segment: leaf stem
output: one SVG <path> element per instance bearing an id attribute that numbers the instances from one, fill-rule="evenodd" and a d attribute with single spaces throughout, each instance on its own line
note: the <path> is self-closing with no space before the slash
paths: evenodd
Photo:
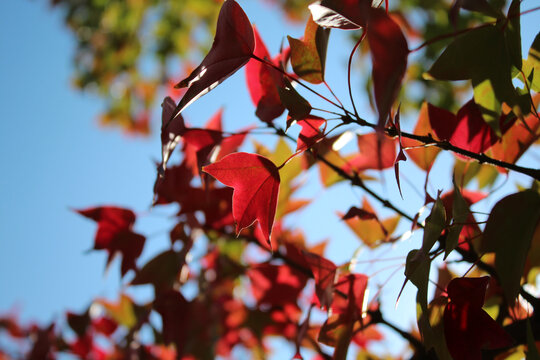
<path id="1" fill-rule="evenodd" d="M 353 108 L 356 118 L 360 118 L 357 111 L 354 100 L 352 92 L 351 81 L 351 73 L 352 61 L 354 54 L 366 35 L 366 31 L 364 29 L 360 38 L 353 48 L 353 49 L 350 54 L 348 61 L 348 70 L 347 74 L 348 88 L 349 95 Z"/>

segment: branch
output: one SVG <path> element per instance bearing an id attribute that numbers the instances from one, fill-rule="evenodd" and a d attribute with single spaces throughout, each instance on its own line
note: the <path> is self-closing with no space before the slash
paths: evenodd
<path id="1" fill-rule="evenodd" d="M 444 150 L 448 150 L 471 158 L 481 163 L 485 163 L 497 166 L 524 174 L 540 181 L 540 169 L 534 169 L 520 166 L 492 158 L 482 153 L 477 153 L 457 147 L 446 141 L 437 141 L 430 135 L 417 135 L 405 132 L 401 132 L 401 136 L 404 137 L 419 141 L 427 145 L 434 145 Z M 390 137 L 398 136 L 397 130 L 394 128 L 386 128 L 385 131 Z"/>

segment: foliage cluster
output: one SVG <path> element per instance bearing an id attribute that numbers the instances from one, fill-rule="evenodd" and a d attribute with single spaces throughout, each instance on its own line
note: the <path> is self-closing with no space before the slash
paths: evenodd
<path id="1" fill-rule="evenodd" d="M 519 1 L 457 0 L 452 4 L 437 3 L 418 11 L 427 14 L 446 14 L 441 24 L 428 19 L 419 30 L 404 14 L 419 3 L 403 0 L 401 10 L 389 10 L 388 2 L 321 0 L 310 5 L 303 39 L 288 38 L 288 46 L 273 58 L 237 1 L 227 0 L 220 7 L 213 44 L 205 57 L 176 88 L 186 88 L 178 102 L 167 96 L 162 103 L 162 156 L 154 189 L 154 207 L 178 203 L 177 223 L 170 232 L 170 247 L 145 264 L 138 262 L 147 238 L 133 230 L 137 215 L 131 210 L 108 205 L 77 211 L 98 224 L 93 249 L 108 252 L 108 263 L 119 253 L 122 277 L 133 274 L 128 286 L 152 285 L 155 299 L 143 304 L 122 293 L 117 303 L 98 299 L 82 314 L 67 313 L 67 330 L 56 325 L 23 327 L 11 317 L 0 318 L 0 327 L 16 339 L 28 339 L 26 359 L 48 359 L 63 351 L 85 359 L 206 359 L 231 356 L 240 349 L 254 358 L 265 358 L 270 352 L 265 339 L 278 336 L 295 345 L 290 358 L 345 359 L 355 354 L 358 359 L 378 359 L 369 346 L 384 339 L 383 327 L 403 338 L 411 350 L 402 356 L 431 359 L 478 359 L 525 355 L 532 360 L 539 357 L 536 341 L 540 339 L 540 298 L 533 293 L 540 264 L 540 170 L 515 164 L 538 141 L 540 118 L 537 109 L 540 80 L 540 33 L 523 60 L 520 20 L 524 12 Z M 325 244 L 310 245 L 299 230 L 286 221 L 310 202 L 293 197 L 301 187 L 298 176 L 316 167 L 326 188 L 344 181 L 366 194 L 364 202 L 340 215 L 367 248 L 387 248 L 410 234 L 421 233 L 422 243 L 409 250 L 401 270 L 416 289 L 418 327 L 410 330 L 399 328 L 382 313 L 380 291 L 370 297 L 370 276 L 357 272 L 355 253 L 346 264 L 336 264 L 324 256 Z M 255 135 L 258 128 L 224 131 L 219 110 L 203 129 L 187 125 L 181 112 L 243 67 L 259 122 L 280 139 L 274 152 L 257 143 L 255 153 L 238 152 L 247 138 Z M 121 41 L 112 36 L 100 44 L 95 27 L 88 45 L 108 44 L 118 52 L 108 60 L 92 47 L 93 65 L 88 78 L 107 88 L 121 72 L 136 74 L 134 57 L 126 55 L 132 63 L 122 63 L 122 51 L 138 51 L 137 34 L 145 8 L 159 3 L 134 1 L 98 5 L 103 11 L 132 5 L 132 25 L 118 28 Z M 403 210 L 372 185 L 386 169 L 392 170 L 400 192 L 400 167 L 407 158 L 425 173 L 424 206 L 430 215 Z M 347 70 L 351 109 L 344 106 L 325 81 L 325 63 L 330 31 L 349 30 L 355 39 Z M 350 81 L 353 57 L 360 46 L 371 68 L 368 85 L 377 117 L 372 122 L 359 115 Z M 470 207 L 488 195 L 484 191 L 510 172 L 519 173 L 533 184 L 497 201 L 484 222 Z M 441 151 L 453 154 L 453 189 L 444 193 L 430 179 L 430 172 Z M 175 51 L 176 31 L 182 27 L 170 19 L 158 52 L 164 59 Z M 368 130 L 356 136 L 358 152 L 343 154 L 339 145 L 347 128 Z M 410 111 L 416 109 L 418 119 L 412 132 L 401 130 L 399 101 Z M 113 24 L 120 17 L 87 11 L 85 19 Z M 302 95 L 311 92 L 329 107 L 317 109 Z M 383 220 L 370 202 L 384 206 L 396 215 Z M 190 260 L 193 247 L 204 242 L 203 256 L 196 263 Z M 169 158 L 178 147 L 182 155 L 179 164 L 169 164 Z M 400 90 L 421 83 L 414 96 Z M 72 10 L 67 18 L 79 22 L 81 15 Z M 429 279 L 434 267 L 439 271 L 437 283 Z M 398 222 L 408 222 L 406 233 L 399 230 Z M 420 45 L 410 50 L 409 43 L 414 37 Z M 450 265 L 456 262 L 467 264 L 468 270 Z M 188 286 L 198 289 L 188 297 Z M 285 141 L 296 144 L 293 152 Z M 76 24 L 83 35 L 85 26 Z"/>

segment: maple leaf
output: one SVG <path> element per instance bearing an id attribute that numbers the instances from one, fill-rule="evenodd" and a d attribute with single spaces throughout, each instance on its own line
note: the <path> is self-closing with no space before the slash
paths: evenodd
<path id="1" fill-rule="evenodd" d="M 286 265 L 274 265 L 265 263 L 254 266 L 246 272 L 251 282 L 253 295 L 258 304 L 269 304 L 274 306 L 288 304 L 295 304 L 300 293 L 306 284 L 307 280 L 306 276 L 298 271 Z"/>
<path id="2" fill-rule="evenodd" d="M 312 146 L 323 137 L 323 132 L 321 132 L 320 127 L 321 125 L 326 124 L 326 120 L 322 118 L 315 116 L 310 116 L 301 120 L 297 121 L 297 124 L 301 126 L 302 128 L 298 137 L 297 143 L 297 147 L 296 151 L 303 151 L 308 149 Z"/>
<path id="3" fill-rule="evenodd" d="M 510 346 L 513 342 L 512 338 L 482 309 L 489 277 L 480 278 L 455 278 L 448 285 L 447 290 L 449 301 L 444 310 L 444 332 L 448 349 L 454 359 L 473 360 L 482 359 L 482 349 L 495 349 Z"/>
<path id="4" fill-rule="evenodd" d="M 351 159 L 342 167 L 345 171 L 349 172 L 353 170 L 359 172 L 369 169 L 375 169 L 382 170 L 393 166 L 396 156 L 396 151 L 395 140 L 384 136 L 380 138 L 378 133 L 374 132 L 357 136 L 357 141 L 360 152 L 359 154 Z"/>
<path id="5" fill-rule="evenodd" d="M 265 238 L 269 243 L 276 210 L 280 179 L 278 168 L 269 160 L 261 155 L 240 152 L 228 155 L 219 161 L 207 166 L 203 167 L 203 171 L 209 174 L 227 186 L 234 188 L 232 205 L 237 234 L 243 229 L 250 226 L 257 220 Z"/>
<path id="6" fill-rule="evenodd" d="M 494 157 L 509 163 L 516 163 L 523 154 L 538 138 L 538 130 L 540 126 L 540 114 L 531 114 L 522 121 L 516 121 L 502 137 L 501 141 L 494 144 L 490 149 L 490 150 Z M 508 172 L 508 170 L 504 168 L 498 167 L 499 172 Z"/>
<path id="7" fill-rule="evenodd" d="M 417 166 L 426 171 L 430 170 L 434 163 L 436 157 L 442 149 L 432 146 L 424 146 L 424 144 L 416 140 L 403 137 L 401 140 L 407 154 Z M 418 119 L 414 129 L 413 134 L 422 136 L 426 136 L 433 131 L 430 124 L 428 110 L 428 104 L 424 102 L 421 107 Z"/>
<path id="8" fill-rule="evenodd" d="M 373 65 L 372 72 L 375 99 L 379 116 L 378 125 L 382 127 L 386 124 L 391 108 L 398 94 L 401 87 L 401 83 L 407 67 L 407 60 L 409 52 L 407 42 L 400 28 L 392 18 L 382 9 L 371 8 L 367 33 L 367 38 L 369 43 Z"/>
<path id="9" fill-rule="evenodd" d="M 278 88 L 284 86 L 283 75 L 277 70 L 252 58 L 246 65 L 246 79 L 250 95 L 253 102 L 256 106 L 256 116 L 264 122 L 270 122 L 281 115 L 285 109 L 280 99 Z M 265 45 L 256 28 L 254 26 L 255 46 L 254 55 L 260 58 L 268 61 L 277 66 L 281 66 L 280 61 L 280 55 L 277 59 L 271 60 L 270 55 Z"/>
<path id="10" fill-rule="evenodd" d="M 479 153 L 485 152 L 488 149 L 499 139 L 491 127 L 485 122 L 478 105 L 472 99 L 457 111 L 457 116 L 446 110 L 442 109 L 428 103 L 428 111 L 431 127 L 439 139 L 448 141 L 453 145 L 472 152 Z M 463 155 L 457 154 L 456 155 L 466 159 Z"/>
<path id="11" fill-rule="evenodd" d="M 121 272 L 122 276 L 126 274 L 128 270 L 137 268 L 135 262 L 142 252 L 145 241 L 145 237 L 133 232 L 131 228 L 135 221 L 135 214 L 131 210 L 110 206 L 105 206 L 75 211 L 80 214 L 97 222 L 98 226 L 95 239 L 94 249 L 99 250 L 106 250 L 109 254 L 107 262 L 108 267 L 116 252 L 120 252 L 123 256 L 121 267 Z"/>
<path id="12" fill-rule="evenodd" d="M 248 18 L 240 6 L 233 0 L 227 0 L 223 4 L 218 17 L 216 33 L 211 49 L 198 67 L 186 78 L 176 85 L 176 87 L 189 87 L 177 106 L 169 123 L 176 119 L 184 109 L 200 97 L 207 93 L 234 73 L 249 61 L 255 48 L 255 40 L 251 24 Z"/>
<path id="13" fill-rule="evenodd" d="M 320 27 L 310 17 L 307 23 L 303 39 L 299 40 L 288 36 L 291 52 L 291 63 L 294 71 L 298 76 L 307 81 L 314 84 L 318 84 L 324 81 L 324 73 L 328 40 L 330 33 L 330 29 Z"/>

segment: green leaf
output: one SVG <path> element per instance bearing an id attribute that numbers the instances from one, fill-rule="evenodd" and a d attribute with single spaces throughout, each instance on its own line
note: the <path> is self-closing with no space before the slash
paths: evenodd
<path id="1" fill-rule="evenodd" d="M 495 253 L 495 266 L 507 301 L 513 303 L 518 294 L 527 256 L 533 235 L 540 216 L 540 196 L 536 191 L 528 190 L 507 196 L 498 202 L 493 208 L 487 222 L 482 241 L 482 251 Z"/>
<path id="2" fill-rule="evenodd" d="M 432 347 L 427 344 L 434 344 L 435 338 L 433 331 L 429 322 L 427 297 L 428 295 L 429 275 L 431 262 L 429 256 L 420 250 L 411 250 L 407 256 L 405 271 L 406 281 L 409 280 L 418 288 L 416 297 L 417 307 L 417 315 L 418 325 L 427 348 Z"/>
<path id="3" fill-rule="evenodd" d="M 508 22 L 504 32 L 508 54 L 512 65 L 518 69 L 522 70 L 522 50 L 521 45 L 520 22 L 520 0 L 513 0 L 509 8 L 507 18 L 508 16 Z"/>
<path id="4" fill-rule="evenodd" d="M 540 31 L 536 36 L 534 40 L 528 53 L 528 57 L 523 63 L 523 67 L 522 69 L 529 83 L 530 88 L 536 92 L 540 92 Z"/>
<path id="5" fill-rule="evenodd" d="M 448 232 L 446 240 L 444 260 L 446 260 L 447 256 L 458 246 L 459 236 L 462 230 L 463 226 L 467 219 L 469 212 L 469 208 L 462 195 L 458 187 L 454 185 L 453 200 L 452 213 L 453 221 L 451 226 Z"/>
<path id="6" fill-rule="evenodd" d="M 309 17 L 306 27 L 303 40 L 299 40 L 288 36 L 288 40 L 291 48 L 291 63 L 294 71 L 298 76 L 307 81 L 314 84 L 318 84 L 324 81 L 324 74 L 327 46 L 330 32 L 330 28 L 323 28 L 319 26 Z"/>
<path id="7" fill-rule="evenodd" d="M 424 230 L 422 248 L 421 250 L 427 255 L 439 237 L 445 227 L 446 223 L 446 218 L 445 209 L 441 199 L 438 196 L 436 201 L 432 208 L 430 215 L 426 218 L 426 222 Z"/>
<path id="8" fill-rule="evenodd" d="M 428 77 L 440 80 L 471 80 L 474 88 L 474 100 L 480 107 L 485 121 L 498 133 L 499 129 L 499 118 L 502 111 L 502 102 L 507 103 L 510 107 L 519 106 L 522 113 L 527 113 L 512 83 L 511 63 L 517 63 L 516 54 L 522 50 L 515 44 L 517 36 L 514 31 L 519 31 L 519 24 L 514 21 L 510 25 L 513 30 L 502 31 L 499 26 L 491 25 L 477 28 L 457 37 L 445 50 L 427 73 Z"/>

